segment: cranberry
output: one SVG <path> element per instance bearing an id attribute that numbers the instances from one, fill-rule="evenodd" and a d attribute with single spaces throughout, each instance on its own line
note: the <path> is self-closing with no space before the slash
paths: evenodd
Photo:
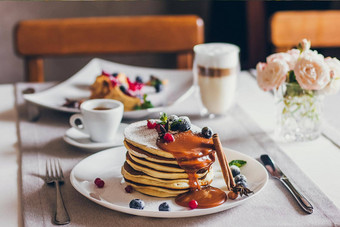
<path id="1" fill-rule="evenodd" d="M 198 207 L 198 202 L 195 200 L 191 200 L 189 203 L 189 207 L 192 209 L 194 209 Z"/>
<path id="2" fill-rule="evenodd" d="M 128 193 L 132 193 L 133 191 L 133 187 L 130 185 L 129 185 L 125 187 L 125 191 Z"/>
<path id="3" fill-rule="evenodd" d="M 150 129 L 152 129 L 156 128 L 157 124 L 156 122 L 152 122 L 148 120 L 147 121 L 147 127 Z"/>
<path id="4" fill-rule="evenodd" d="M 102 180 L 100 178 L 96 178 L 94 181 L 95 185 L 97 181 Z"/>
<path id="5" fill-rule="evenodd" d="M 97 187 L 99 188 L 103 188 L 105 183 L 102 179 L 98 178 L 96 178 L 94 182 Z"/>
<path id="6" fill-rule="evenodd" d="M 174 140 L 174 136 L 170 133 L 165 133 L 164 138 L 165 141 L 168 142 L 173 142 Z"/>

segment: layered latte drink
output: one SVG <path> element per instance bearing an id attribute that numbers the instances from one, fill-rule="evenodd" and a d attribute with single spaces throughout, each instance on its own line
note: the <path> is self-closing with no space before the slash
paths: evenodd
<path id="1" fill-rule="evenodd" d="M 201 100 L 204 106 L 210 114 L 214 114 L 218 115 L 225 114 L 232 104 L 234 99 L 236 87 L 237 74 L 239 73 L 239 48 L 235 45 L 224 43 L 209 43 L 207 44 L 201 44 L 194 47 L 195 56 L 194 69 L 194 73 L 196 77 L 196 81 L 200 89 Z"/>

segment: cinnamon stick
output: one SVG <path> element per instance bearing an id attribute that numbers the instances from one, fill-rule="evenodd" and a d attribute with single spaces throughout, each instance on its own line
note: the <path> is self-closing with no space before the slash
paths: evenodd
<path id="1" fill-rule="evenodd" d="M 212 138 L 213 140 L 214 145 L 219 161 L 223 175 L 228 190 L 232 190 L 230 189 L 235 186 L 235 183 L 233 178 L 232 173 L 229 167 L 228 162 L 228 161 L 222 147 L 219 137 L 217 133 L 215 133 Z"/>

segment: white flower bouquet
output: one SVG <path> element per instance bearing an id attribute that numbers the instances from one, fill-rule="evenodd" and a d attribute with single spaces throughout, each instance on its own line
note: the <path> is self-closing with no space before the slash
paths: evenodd
<path id="1" fill-rule="evenodd" d="M 319 135 L 321 130 L 322 96 L 326 94 L 336 94 L 340 89 L 340 62 L 337 58 L 325 57 L 317 52 L 310 49 L 311 45 L 310 41 L 303 39 L 296 49 L 291 49 L 286 52 L 276 53 L 268 56 L 265 63 L 259 62 L 256 67 L 257 71 L 257 81 L 260 88 L 266 91 L 273 89 L 276 99 L 278 107 L 278 124 L 275 130 L 280 137 L 287 141 L 302 141 L 316 139 Z"/>
<path id="2" fill-rule="evenodd" d="M 305 39 L 304 38 L 298 46 L 298 49 L 291 49 L 286 52 L 276 53 L 268 56 L 265 63 L 258 63 L 256 67 L 257 71 L 257 80 L 259 87 L 266 91 L 279 87 L 284 82 L 297 82 L 302 89 L 311 90 L 318 90 L 325 94 L 333 94 L 340 90 L 340 61 L 336 58 L 327 57 L 327 58 L 315 51 L 310 50 L 311 42 Z"/>

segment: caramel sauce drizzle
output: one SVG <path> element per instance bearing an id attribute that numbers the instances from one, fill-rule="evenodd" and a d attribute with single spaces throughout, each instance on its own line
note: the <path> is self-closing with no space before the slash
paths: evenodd
<path id="1" fill-rule="evenodd" d="M 177 204 L 187 207 L 189 202 L 194 199 L 198 202 L 198 208 L 207 208 L 217 206 L 225 202 L 227 198 L 225 192 L 217 188 L 206 186 L 201 187 L 198 181 L 197 172 L 202 169 L 209 169 L 215 160 L 215 153 L 214 144 L 212 138 L 208 139 L 195 134 L 191 131 L 183 132 L 174 135 L 175 140 L 173 142 L 167 143 L 160 138 L 157 142 L 157 146 L 162 149 L 171 153 L 176 159 L 180 167 L 184 169 L 188 175 L 190 190 L 190 192 L 179 195 L 175 200 Z"/>

